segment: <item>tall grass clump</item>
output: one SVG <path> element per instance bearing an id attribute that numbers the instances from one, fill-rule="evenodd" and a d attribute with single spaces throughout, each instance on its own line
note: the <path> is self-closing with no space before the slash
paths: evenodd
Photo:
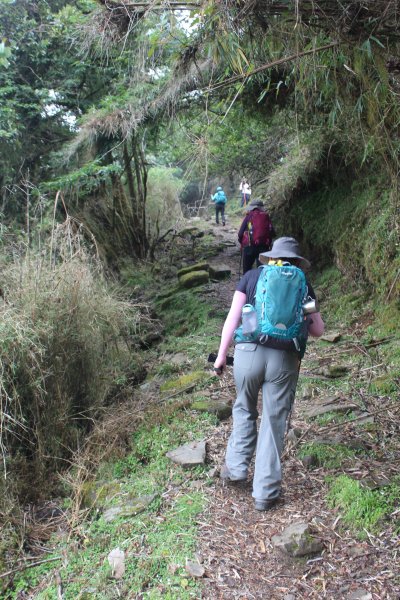
<path id="1" fill-rule="evenodd" d="M 54 474 L 61 465 L 66 466 L 71 455 L 79 446 L 99 413 L 121 384 L 135 378 L 139 366 L 139 359 L 132 346 L 133 335 L 140 325 L 140 309 L 121 299 L 107 284 L 99 260 L 82 242 L 82 237 L 68 220 L 63 226 L 59 226 L 48 245 L 43 246 L 40 253 L 24 252 L 9 260 L 3 271 L 2 284 L 4 295 L 0 308 L 0 432 L 1 476 L 5 490 L 13 489 L 22 501 L 33 499 L 45 481 L 47 493 L 55 479 Z"/>

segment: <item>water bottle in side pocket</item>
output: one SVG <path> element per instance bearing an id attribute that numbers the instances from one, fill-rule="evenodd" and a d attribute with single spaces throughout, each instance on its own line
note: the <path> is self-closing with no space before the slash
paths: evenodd
<path id="1" fill-rule="evenodd" d="M 256 310 L 254 306 L 250 304 L 245 304 L 242 309 L 242 333 L 245 335 L 250 335 L 256 332 L 258 324 L 257 314 Z"/>

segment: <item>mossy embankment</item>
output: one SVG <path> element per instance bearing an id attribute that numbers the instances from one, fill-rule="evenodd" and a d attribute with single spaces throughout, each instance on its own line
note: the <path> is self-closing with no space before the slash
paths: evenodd
<path id="1" fill-rule="evenodd" d="M 368 295 L 389 306 L 393 316 L 398 315 L 400 291 L 400 254 L 399 191 L 396 185 L 377 177 L 365 175 L 356 179 L 341 173 L 334 179 L 331 174 L 326 174 L 327 179 L 323 181 L 324 174 L 320 174 L 300 196 L 292 200 L 282 216 L 282 225 L 301 239 L 304 249 L 313 259 L 315 264 L 321 268 L 332 265 L 336 266 L 345 281 L 368 290 Z"/>

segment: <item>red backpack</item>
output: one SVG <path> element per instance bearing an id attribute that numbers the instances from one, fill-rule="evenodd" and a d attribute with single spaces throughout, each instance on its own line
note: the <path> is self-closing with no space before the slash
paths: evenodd
<path id="1" fill-rule="evenodd" d="M 251 211 L 245 232 L 244 232 L 242 240 L 242 247 L 252 245 L 261 245 L 270 246 L 272 239 L 271 233 L 272 231 L 272 223 L 268 213 L 256 209 Z"/>

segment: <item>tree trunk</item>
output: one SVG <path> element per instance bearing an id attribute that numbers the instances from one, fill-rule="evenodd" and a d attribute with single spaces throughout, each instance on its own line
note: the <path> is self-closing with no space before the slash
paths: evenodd
<path id="1" fill-rule="evenodd" d="M 142 205 L 144 204 L 143 197 L 143 190 L 142 175 L 137 158 L 137 150 L 134 135 L 131 142 L 134 166 L 135 170 L 132 169 L 131 158 L 128 151 L 128 146 L 126 141 L 123 142 L 123 151 L 124 169 L 127 179 L 129 199 L 132 209 L 132 221 L 134 236 L 133 243 L 134 255 L 139 258 L 145 258 L 147 253 L 148 245 L 145 230 L 145 213 L 143 213 Z"/>

